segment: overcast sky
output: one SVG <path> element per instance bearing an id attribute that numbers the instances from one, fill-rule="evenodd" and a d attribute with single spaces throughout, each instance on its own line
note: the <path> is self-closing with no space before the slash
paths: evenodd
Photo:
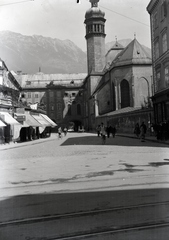
<path id="1" fill-rule="evenodd" d="M 24 35 L 40 35 L 48 37 L 56 38 L 61 40 L 68 39 L 72 41 L 85 52 L 86 50 L 85 29 L 84 20 L 85 13 L 91 6 L 90 0 L 81 0 L 79 5 L 76 0 L 0 0 L 0 31 L 7 30 L 23 34 Z M 99 0 L 99 8 L 104 11 L 106 20 L 105 26 L 106 38 L 106 43 L 115 40 L 115 35 L 119 39 L 133 39 L 135 33 L 138 41 L 142 44 L 148 47 L 151 47 L 150 34 L 150 18 L 146 8 L 150 1 L 151 0 Z"/>

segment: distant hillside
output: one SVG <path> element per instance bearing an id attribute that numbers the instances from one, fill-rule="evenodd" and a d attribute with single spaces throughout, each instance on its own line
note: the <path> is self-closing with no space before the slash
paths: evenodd
<path id="1" fill-rule="evenodd" d="M 39 70 L 46 74 L 59 73 L 87 73 L 87 57 L 85 52 L 84 52 L 71 41 L 69 40 L 64 40 L 54 39 L 49 37 L 45 37 L 36 35 L 30 36 L 26 36 L 21 34 L 8 31 L 0 31 L 0 59 L 4 60 L 9 70 L 20 71 L 20 69 L 23 73 L 32 74 L 37 73 Z M 133 40 L 130 39 L 117 40 L 121 44 L 125 47 Z M 106 44 L 106 52 L 116 43 L 113 41 Z M 151 50 L 147 47 L 143 46 L 147 52 L 151 54 Z"/>
<path id="2" fill-rule="evenodd" d="M 15 71 L 22 70 L 22 72 L 29 73 L 29 74 L 38 72 L 40 67 L 42 72 L 47 73 L 83 73 L 87 72 L 87 67 L 86 54 L 72 42 L 69 40 L 65 40 L 53 39 L 53 38 L 34 35 L 35 36 L 25 36 L 18 33 L 7 31 L 2 31 L 0 34 L 0 58 L 4 60 L 8 68 Z"/>

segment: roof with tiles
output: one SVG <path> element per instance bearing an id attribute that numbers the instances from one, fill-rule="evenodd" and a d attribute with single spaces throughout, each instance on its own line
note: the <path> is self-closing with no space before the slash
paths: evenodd
<path id="1" fill-rule="evenodd" d="M 111 67 L 122 66 L 126 65 L 139 64 L 147 64 L 151 65 L 152 64 L 152 60 L 150 55 L 149 54 L 135 38 L 134 40 L 129 43 L 124 50 L 121 51 L 116 57 L 112 63 Z"/>

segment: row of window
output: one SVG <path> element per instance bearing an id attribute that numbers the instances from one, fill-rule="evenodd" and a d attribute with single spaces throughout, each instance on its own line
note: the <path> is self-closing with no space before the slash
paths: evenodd
<path id="1" fill-rule="evenodd" d="M 155 83 L 155 87 L 154 85 L 155 89 L 155 93 L 156 92 L 160 90 L 162 85 L 161 82 L 161 78 L 162 80 L 161 75 L 165 76 L 164 77 L 164 80 L 163 87 L 169 87 L 169 64 L 165 65 L 164 68 L 160 69 L 158 69 L 156 70 Z"/>
<path id="2" fill-rule="evenodd" d="M 33 94 L 34 94 L 35 99 L 36 98 L 39 98 L 40 97 L 38 93 L 33 93 L 29 92 L 27 94 L 27 98 L 32 98 Z M 77 93 L 73 92 L 74 93 L 69 93 L 65 92 L 64 96 L 67 97 L 75 97 Z M 50 94 L 49 95 L 50 99 L 53 99 L 54 97 L 54 92 L 52 91 L 48 93 Z M 61 97 L 60 93 L 62 92 L 57 91 L 56 94 L 57 92 L 57 97 Z M 80 92 L 77 94 L 80 96 L 83 94 Z"/>
<path id="3" fill-rule="evenodd" d="M 153 18 L 154 28 L 155 30 L 158 26 L 159 22 L 164 20 L 165 17 L 166 19 L 167 13 L 167 4 L 166 0 L 161 0 L 160 3 L 160 9 L 159 7 L 155 13 L 154 12 Z"/>
<path id="4" fill-rule="evenodd" d="M 27 94 L 27 98 L 32 98 L 33 94 L 34 94 L 35 99 L 36 98 L 39 98 L 39 94 L 38 93 L 34 93 L 28 92 Z"/>
<path id="5" fill-rule="evenodd" d="M 87 25 L 86 28 L 86 32 L 89 33 L 104 33 L 104 25 L 100 24 L 90 24 L 92 25 Z"/>
<path id="6" fill-rule="evenodd" d="M 81 105 L 79 104 L 77 104 L 76 107 L 71 105 L 68 105 L 68 113 L 67 113 L 69 116 L 72 115 L 72 109 L 73 110 L 72 108 L 74 108 L 74 109 L 73 113 L 74 112 L 78 113 L 77 114 L 77 115 L 81 115 L 82 114 L 81 111 Z M 62 112 L 62 104 L 61 103 L 57 103 L 56 107 L 56 111 L 58 112 Z M 50 110 L 53 111 L 55 110 L 54 105 L 50 105 Z"/>
<path id="7" fill-rule="evenodd" d="M 67 92 L 65 92 L 64 95 L 66 97 L 75 97 L 77 95 L 77 92 L 71 92 L 73 93 Z M 53 99 L 54 97 L 54 91 L 50 91 L 49 94 L 50 99 Z M 61 96 L 61 91 L 56 91 L 56 93 L 57 97 L 61 97 L 62 95 Z M 78 92 L 78 95 L 81 96 L 82 96 L 82 93 L 80 92 Z"/>
<path id="8" fill-rule="evenodd" d="M 155 40 L 154 49 L 154 54 L 155 60 L 157 59 L 164 53 L 168 50 L 167 37 L 167 30 L 166 30 L 162 33 L 161 38 L 161 42 L 159 38 Z"/>

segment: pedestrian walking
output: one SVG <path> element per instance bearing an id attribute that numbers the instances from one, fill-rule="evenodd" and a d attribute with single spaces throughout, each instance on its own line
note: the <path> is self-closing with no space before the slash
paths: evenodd
<path id="1" fill-rule="evenodd" d="M 112 134 L 113 138 L 115 138 L 116 130 L 115 126 L 113 126 L 112 129 Z"/>
<path id="2" fill-rule="evenodd" d="M 142 142 L 146 141 L 145 140 L 145 136 L 147 129 L 147 128 L 144 122 L 143 121 L 140 127 L 140 137 Z"/>
<path id="3" fill-rule="evenodd" d="M 110 136 L 111 131 L 112 133 L 112 128 L 110 124 L 108 122 L 106 129 L 107 136 L 109 139 Z"/>
<path id="4" fill-rule="evenodd" d="M 135 133 L 138 138 L 139 138 L 140 132 L 140 128 L 139 123 L 136 123 L 134 130 L 134 135 Z"/>
<path id="5" fill-rule="evenodd" d="M 62 128 L 60 126 L 58 129 L 58 139 L 62 138 Z"/>
<path id="6" fill-rule="evenodd" d="M 101 126 L 99 124 L 96 129 L 98 137 L 100 136 Z"/>
<path id="7" fill-rule="evenodd" d="M 106 142 L 106 131 L 105 127 L 103 123 L 101 123 L 101 130 L 100 131 L 102 139 L 102 144 L 104 145 Z"/>
<path id="8" fill-rule="evenodd" d="M 65 136 L 67 135 L 67 128 L 65 127 L 63 131 Z"/>

